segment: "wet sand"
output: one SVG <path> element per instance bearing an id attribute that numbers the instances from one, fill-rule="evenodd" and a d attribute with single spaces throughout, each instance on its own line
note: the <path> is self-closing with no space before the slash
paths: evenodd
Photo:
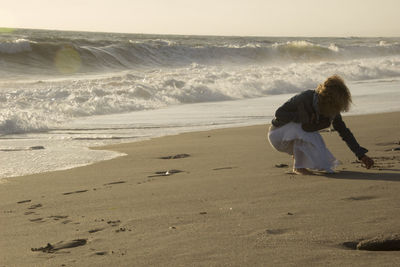
<path id="1" fill-rule="evenodd" d="M 7 179 L 0 184 L 0 266 L 292 266 L 396 266 L 400 260 L 400 251 L 379 251 L 359 250 L 365 247 L 374 247 L 374 240 L 381 242 L 399 239 L 400 201 L 400 113 L 381 114 L 345 117 L 345 121 L 361 145 L 371 150 L 368 154 L 376 161 L 375 167 L 369 170 L 364 169 L 336 132 L 322 132 L 323 137 L 332 153 L 342 162 L 335 174 L 327 175 L 299 176 L 287 174 L 292 165 L 291 158 L 272 149 L 266 139 L 267 125 L 198 132 L 165 137 L 142 142 L 106 147 L 127 154 L 126 156 L 75 169 Z"/>

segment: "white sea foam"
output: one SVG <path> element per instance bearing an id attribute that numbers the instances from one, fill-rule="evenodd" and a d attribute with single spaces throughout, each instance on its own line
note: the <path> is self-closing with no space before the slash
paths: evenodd
<path id="1" fill-rule="evenodd" d="M 294 63 L 287 65 L 264 66 L 250 65 L 223 68 L 196 64 L 185 68 L 161 69 L 142 72 L 132 71 L 98 77 L 82 77 L 77 80 L 68 79 L 34 82 L 4 83 L 0 85 L 0 133 L 5 134 L 45 130 L 53 128 L 64 121 L 74 118 L 87 116 L 122 113 L 142 110 L 155 109 L 178 104 L 234 100 L 260 97 L 279 94 L 295 93 L 305 89 L 312 89 L 329 75 L 338 74 L 342 76 L 348 81 L 357 81 L 400 77 L 400 57 L 391 56 L 358 60 L 310 63 Z"/>
<path id="2" fill-rule="evenodd" d="M 16 110 L 11 109 L 7 109 L 0 112 L 0 134 L 6 135 L 9 134 L 16 134 L 20 133 L 33 132 L 44 131 L 48 129 L 48 119 L 41 114 L 38 115 L 34 113 L 30 113 L 26 111 Z"/>
<path id="3" fill-rule="evenodd" d="M 54 170 L 62 170 L 87 165 L 98 161 L 110 159 L 124 155 L 124 154 L 111 151 L 91 150 L 82 142 L 72 140 L 50 139 L 42 138 L 47 136 L 32 135 L 25 139 L 8 139 L 0 141 L 0 161 L 3 163 L 0 169 L 0 179 L 6 177 L 12 177 L 38 173 Z M 40 145 L 44 149 L 28 149 L 31 147 Z"/>

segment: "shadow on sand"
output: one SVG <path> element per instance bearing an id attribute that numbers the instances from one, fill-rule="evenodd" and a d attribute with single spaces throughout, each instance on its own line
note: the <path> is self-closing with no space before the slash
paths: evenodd
<path id="1" fill-rule="evenodd" d="M 400 182 L 400 170 L 395 170 L 391 169 L 391 171 L 399 171 L 399 173 L 394 173 L 374 172 L 375 173 L 369 172 L 345 171 L 345 170 L 332 174 L 326 175 L 326 177 L 333 179 L 342 179 L 363 180 L 369 180 L 390 181 L 396 181 Z"/>

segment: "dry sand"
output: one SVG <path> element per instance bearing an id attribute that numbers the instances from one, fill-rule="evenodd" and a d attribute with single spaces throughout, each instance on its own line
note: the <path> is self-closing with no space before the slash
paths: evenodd
<path id="1" fill-rule="evenodd" d="M 343 162 L 335 175 L 296 176 L 284 173 L 291 167 L 291 157 L 272 149 L 266 139 L 266 125 L 183 134 L 130 144 L 123 144 L 106 148 L 128 153 L 123 157 L 75 169 L 8 179 L 0 185 L 0 266 L 292 266 L 397 266 L 400 261 L 400 251 L 364 251 L 352 249 L 361 240 L 400 233 L 400 151 L 391 149 L 400 147 L 400 112 L 352 117 L 345 117 L 346 122 L 361 144 L 370 150 L 369 154 L 376 160 L 376 168 L 365 170 L 335 132 L 322 132 L 323 137 L 334 155 Z M 179 154 L 189 154 L 175 159 L 159 159 Z M 282 163 L 290 166 L 281 168 L 274 166 Z"/>

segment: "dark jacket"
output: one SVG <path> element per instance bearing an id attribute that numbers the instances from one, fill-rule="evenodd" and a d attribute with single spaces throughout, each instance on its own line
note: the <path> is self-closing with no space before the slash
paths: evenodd
<path id="1" fill-rule="evenodd" d="M 312 90 L 308 90 L 300 93 L 291 98 L 276 110 L 275 117 L 272 121 L 272 124 L 276 127 L 282 126 L 290 122 L 302 123 L 303 129 L 305 129 L 304 125 L 310 122 L 313 115 L 314 114 L 317 123 L 324 126 L 319 128 L 327 128 L 332 124 L 334 129 L 338 132 L 342 139 L 356 156 L 360 159 L 368 150 L 360 146 L 350 130 L 346 126 L 340 114 L 337 115 L 333 118 L 328 118 L 318 113 L 318 99 L 316 91 Z"/>

